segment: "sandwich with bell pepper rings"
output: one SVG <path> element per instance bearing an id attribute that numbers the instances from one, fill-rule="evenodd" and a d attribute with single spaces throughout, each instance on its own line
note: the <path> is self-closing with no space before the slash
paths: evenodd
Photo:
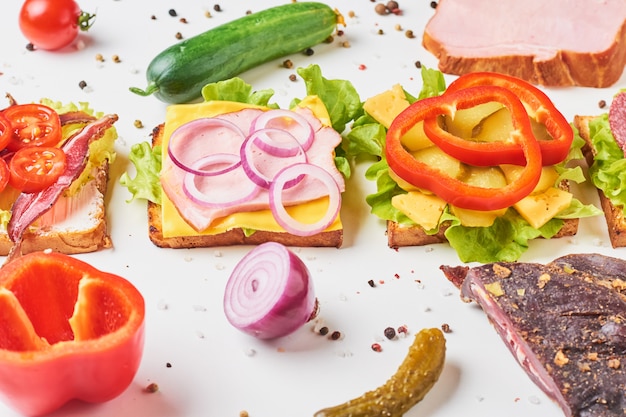
<path id="1" fill-rule="evenodd" d="M 583 150 L 589 169 L 590 180 L 597 189 L 608 230 L 608 234 L 613 248 L 626 247 L 626 216 L 624 212 L 626 205 L 626 160 L 623 155 L 626 148 L 626 91 L 620 91 L 613 98 L 608 111 L 596 116 L 586 116 L 578 115 L 574 117 L 574 125 L 585 142 Z"/>
<path id="2" fill-rule="evenodd" d="M 10 105 L 0 112 L 0 235 L 0 255 L 9 255 L 8 260 L 23 253 L 47 249 L 66 254 L 84 253 L 110 247 L 111 242 L 107 229 L 104 196 L 107 190 L 109 165 L 115 158 L 114 144 L 117 134 L 113 125 L 118 119 L 117 115 L 96 113 L 85 104 L 62 104 L 45 98 L 39 103 L 19 104 L 10 96 Z"/>
<path id="3" fill-rule="evenodd" d="M 459 77 L 446 88 L 442 73 L 422 67 L 423 88 L 418 97 L 413 97 L 399 85 L 365 101 L 363 116 L 355 122 L 349 135 L 349 153 L 374 156 L 378 159 L 366 170 L 366 178 L 377 182 L 377 191 L 366 198 L 374 213 L 387 222 L 388 243 L 390 247 L 413 246 L 449 242 L 463 262 L 515 261 L 527 250 L 529 241 L 537 237 L 550 238 L 575 235 L 579 218 L 600 213 L 596 207 L 582 203 L 569 192 L 569 181 L 583 182 L 585 178 L 580 167 L 569 162 L 582 158 L 582 140 L 575 140 L 571 126 L 544 93 L 526 82 L 513 77 L 492 73 L 473 73 Z"/>
<path id="4" fill-rule="evenodd" d="M 137 143 L 131 150 L 130 158 L 134 165 L 136 175 L 127 172 L 120 180 L 136 198 L 148 199 L 149 237 L 156 246 L 168 248 L 183 248 L 257 244 L 272 241 L 291 246 L 314 246 L 341 247 L 343 240 L 343 227 L 340 216 L 341 198 L 350 166 L 341 154 L 342 132 L 361 108 L 360 100 L 350 82 L 324 79 L 318 66 L 297 69 L 307 86 L 307 96 L 301 100 L 294 100 L 288 111 L 270 102 L 273 90 L 253 91 L 240 77 L 206 85 L 201 92 L 205 100 L 200 103 L 172 105 L 167 108 L 164 122 L 153 130 L 152 142 Z"/>

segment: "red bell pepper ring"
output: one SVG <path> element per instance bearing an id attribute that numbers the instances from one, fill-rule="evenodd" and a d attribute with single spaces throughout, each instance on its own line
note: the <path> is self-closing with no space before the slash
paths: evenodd
<path id="1" fill-rule="evenodd" d="M 408 107 L 395 118 L 387 132 L 385 151 L 387 162 L 391 170 L 402 179 L 417 187 L 429 190 L 450 204 L 462 208 L 478 210 L 495 210 L 509 207 L 528 195 L 538 183 L 542 167 L 541 149 L 532 131 L 529 118 L 518 116 L 524 113 L 522 104 L 512 92 L 501 87 L 486 86 L 467 88 L 439 96 L 418 100 Z M 447 175 L 443 172 L 415 159 L 404 147 L 401 140 L 403 135 L 416 124 L 429 118 L 436 118 L 441 115 L 452 115 L 457 110 L 471 107 L 493 101 L 499 102 L 509 108 L 513 117 L 514 130 L 511 135 L 512 143 L 522 151 L 524 158 L 524 168 L 519 177 L 501 188 L 490 188 L 474 186 Z M 431 140 L 445 152 L 458 146 L 466 139 L 455 137 L 452 143 L 440 138 Z M 492 165 L 510 162 L 495 149 L 490 156 Z M 458 159 L 466 163 L 473 157 L 465 158 Z"/>
<path id="2" fill-rule="evenodd" d="M 545 126 L 547 131 L 551 136 L 553 140 L 539 140 L 544 166 L 558 164 L 566 158 L 570 150 L 573 139 L 573 131 L 570 124 L 554 105 L 548 96 L 536 87 L 525 81 L 512 76 L 489 72 L 476 72 L 466 74 L 459 77 L 448 86 L 444 94 L 452 93 L 462 89 L 479 86 L 497 86 L 505 88 L 514 93 L 524 105 L 525 111 L 529 116 Z M 500 151 L 511 156 L 517 154 L 517 159 L 510 162 L 522 166 L 525 156 L 519 146 L 513 143 L 498 143 Z M 426 134 L 442 135 L 442 130 L 434 119 L 430 118 L 424 122 L 424 129 Z M 458 153 L 483 152 L 490 147 L 490 143 L 483 143 L 479 145 L 458 149 Z M 521 113 L 512 117 L 521 117 Z M 467 141 L 466 146 L 471 142 Z"/>
<path id="3" fill-rule="evenodd" d="M 145 307 L 143 297 L 130 282 L 118 276 L 100 271 L 88 264 L 70 256 L 56 253 L 35 252 L 16 259 L 0 269 L 0 395 L 6 403 L 25 415 L 36 416 L 50 413 L 72 399 L 95 403 L 111 400 L 122 393 L 132 381 L 138 369 L 143 352 Z"/>

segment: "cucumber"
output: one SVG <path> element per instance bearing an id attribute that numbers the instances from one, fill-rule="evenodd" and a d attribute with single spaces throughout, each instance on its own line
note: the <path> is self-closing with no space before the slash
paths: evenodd
<path id="1" fill-rule="evenodd" d="M 314 2 L 297 2 L 271 8 L 251 14 L 225 24 L 221 25 L 171 46 L 160 53 L 152 60 L 147 69 L 146 74 L 148 85 L 145 91 L 135 87 L 130 88 L 131 92 L 144 96 L 153 94 L 160 100 L 167 103 L 184 103 L 192 101 L 200 97 L 202 88 L 206 84 L 229 79 L 247 70 L 274 59 L 305 50 L 328 39 L 342 19 L 338 13 L 325 4 Z"/>

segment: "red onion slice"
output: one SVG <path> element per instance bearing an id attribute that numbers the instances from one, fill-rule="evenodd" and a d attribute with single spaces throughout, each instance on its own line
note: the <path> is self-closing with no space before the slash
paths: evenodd
<path id="1" fill-rule="evenodd" d="M 304 150 L 307 151 L 313 142 L 315 133 L 310 123 L 301 115 L 292 111 L 283 109 L 273 109 L 265 112 L 258 116 L 252 123 L 250 133 L 267 128 L 276 128 L 288 132 L 294 136 Z"/>
<path id="2" fill-rule="evenodd" d="M 230 166 L 225 167 L 217 171 L 201 170 L 192 168 L 200 156 L 206 155 L 208 150 L 212 153 L 222 153 L 218 150 L 221 141 L 236 141 L 236 149 L 243 141 L 245 136 L 241 129 L 233 123 L 227 120 L 218 118 L 201 118 L 184 124 L 177 128 L 171 135 L 168 144 L 168 154 L 174 164 L 185 171 L 200 176 L 208 176 L 221 174 L 237 168 L 240 164 L 239 160 L 232 162 Z M 227 148 L 232 149 L 233 145 L 229 143 Z"/>
<path id="3" fill-rule="evenodd" d="M 221 208 L 228 207 L 249 201 L 255 197 L 261 189 L 249 179 L 240 166 L 238 168 L 229 170 L 219 175 L 197 175 L 192 172 L 187 172 L 183 181 L 183 189 L 186 195 L 195 203 L 206 207 L 217 208 Z M 236 155 L 228 154 L 213 154 L 201 158 L 190 166 L 190 170 L 202 172 L 204 171 L 215 172 L 212 168 L 216 165 L 226 165 L 232 161 L 232 157 L 238 158 Z"/>
<path id="4" fill-rule="evenodd" d="M 301 236 L 310 236 L 321 232 L 331 225 L 339 213 L 341 205 L 341 192 L 332 175 L 322 168 L 315 165 L 304 163 L 299 163 L 290 166 L 284 169 L 277 174 L 270 186 L 269 193 L 269 197 L 270 207 L 274 217 L 278 224 L 291 234 Z M 307 176 L 311 177 L 323 183 L 328 190 L 329 204 L 326 212 L 317 222 L 311 223 L 303 223 L 293 218 L 286 210 L 283 204 L 282 196 L 287 184 L 297 178 L 301 179 Z"/>
<path id="5" fill-rule="evenodd" d="M 258 143 L 267 143 L 264 138 L 258 137 L 255 132 L 248 136 L 241 147 L 240 154 L 242 166 L 244 170 L 252 182 L 263 188 L 268 189 L 276 174 L 285 167 L 298 163 L 302 163 L 307 161 L 307 157 L 305 152 L 294 137 L 287 133 L 281 138 L 281 147 L 284 149 L 290 149 L 294 147 L 299 150 L 295 153 L 289 152 L 284 153 L 276 151 L 267 152 L 264 146 L 259 147 Z M 299 182 L 302 178 L 295 178 L 286 184 L 284 188 L 290 188 Z M 276 147 L 278 142 L 274 140 L 274 147 Z M 291 139 L 291 145 L 285 144 Z"/>
<path id="6" fill-rule="evenodd" d="M 290 334 L 306 323 L 316 313 L 316 302 L 313 283 L 308 269 L 301 259 L 280 243 L 268 242 L 257 246 L 245 255 L 235 267 L 226 285 L 224 297 L 224 311 L 227 319 L 236 329 L 261 339 L 272 339 Z"/>
<path id="7" fill-rule="evenodd" d="M 250 135 L 254 141 L 254 143 L 258 148 L 271 155 L 279 157 L 290 157 L 295 156 L 305 151 L 304 150 L 301 145 L 293 135 L 285 130 L 273 128 L 265 128 L 252 132 Z"/>

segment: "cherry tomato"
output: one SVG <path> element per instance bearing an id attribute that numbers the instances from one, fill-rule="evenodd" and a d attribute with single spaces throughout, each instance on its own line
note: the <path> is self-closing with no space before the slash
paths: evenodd
<path id="1" fill-rule="evenodd" d="M 26 0 L 21 9 L 19 17 L 19 27 L 26 38 L 37 48 L 48 50 L 54 50 L 62 48 L 70 44 L 76 39 L 79 29 L 85 31 L 89 29 L 95 16 L 81 11 L 77 3 L 73 0 Z"/>
<path id="2" fill-rule="evenodd" d="M 0 158 L 0 192 L 4 190 L 6 187 L 9 181 L 10 177 L 10 171 L 7 163 L 4 158 Z"/>
<path id="3" fill-rule="evenodd" d="M 4 149 L 7 145 L 11 139 L 11 124 L 1 112 L 0 115 L 0 151 Z"/>
<path id="4" fill-rule="evenodd" d="M 60 148 L 52 147 L 31 146 L 20 149 L 13 155 L 9 163 L 10 177 L 9 182 L 11 186 L 23 192 L 30 193 L 40 191 L 47 188 L 56 182 L 59 177 L 64 173 L 66 165 L 66 157 L 64 152 Z"/>
<path id="5" fill-rule="evenodd" d="M 47 106 L 39 104 L 19 104 L 8 107 L 3 112 L 11 127 L 11 133 L 7 148 L 11 151 L 15 151 L 27 146 L 55 146 L 62 140 L 62 134 L 60 118 L 57 112 L 53 109 Z"/>

